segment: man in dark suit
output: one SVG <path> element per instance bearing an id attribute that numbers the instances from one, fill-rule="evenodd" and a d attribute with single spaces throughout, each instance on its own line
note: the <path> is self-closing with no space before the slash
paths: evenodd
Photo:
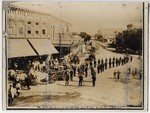
<path id="1" fill-rule="evenodd" d="M 82 86 L 83 80 L 83 76 L 81 75 L 79 75 L 79 86 Z"/>

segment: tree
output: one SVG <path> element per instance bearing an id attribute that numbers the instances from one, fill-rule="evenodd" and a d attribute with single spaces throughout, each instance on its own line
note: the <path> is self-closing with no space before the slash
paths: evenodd
<path id="1" fill-rule="evenodd" d="M 116 36 L 116 47 L 119 48 L 123 49 L 124 45 L 124 42 L 123 33 L 118 33 Z"/>
<path id="2" fill-rule="evenodd" d="M 75 32 L 70 33 L 74 36 L 78 34 Z"/>
<path id="3" fill-rule="evenodd" d="M 85 42 L 89 41 L 90 39 L 91 41 L 91 36 L 85 32 L 80 32 L 79 36 L 83 37 L 81 38 L 84 39 Z"/>
<path id="4" fill-rule="evenodd" d="M 102 41 L 103 40 L 103 36 L 98 34 L 95 34 L 94 36 L 98 41 Z"/>
<path id="5" fill-rule="evenodd" d="M 122 50 L 126 50 L 127 52 L 127 50 L 136 51 L 142 51 L 142 30 L 141 28 L 139 29 L 135 29 L 125 30 L 121 33 L 118 33 L 116 36 L 116 49 L 118 49 L 118 48 Z"/>

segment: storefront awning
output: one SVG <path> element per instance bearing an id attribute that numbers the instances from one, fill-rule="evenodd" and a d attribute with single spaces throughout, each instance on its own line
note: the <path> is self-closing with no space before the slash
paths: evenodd
<path id="1" fill-rule="evenodd" d="M 27 40 L 25 39 L 6 39 L 7 43 L 6 45 L 7 49 L 6 47 L 7 51 L 7 58 L 21 57 L 30 56 L 36 56 L 37 55 L 30 45 L 29 44 Z"/>
<path id="2" fill-rule="evenodd" d="M 49 39 L 28 39 L 34 48 L 35 50 L 36 48 L 36 52 L 37 51 L 39 55 L 52 54 L 58 53 L 58 52 L 52 44 Z"/>

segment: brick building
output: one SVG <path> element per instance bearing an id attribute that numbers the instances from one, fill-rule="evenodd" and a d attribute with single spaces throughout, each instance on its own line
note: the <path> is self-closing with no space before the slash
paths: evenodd
<path id="1" fill-rule="evenodd" d="M 75 41 L 73 36 L 71 34 L 70 36 L 69 28 L 71 24 L 50 14 L 28 9 L 13 5 L 14 4 L 8 4 L 3 11 L 3 20 L 5 20 L 5 22 L 3 22 L 3 33 L 4 31 L 6 35 L 7 33 L 6 39 L 8 47 L 7 48 L 8 54 L 8 58 L 17 57 L 27 56 L 34 55 L 40 55 L 51 54 L 60 52 L 60 45 L 61 43 L 61 49 L 62 55 L 65 50 L 69 50 L 70 45 Z M 28 50 L 24 50 L 25 47 L 27 49 L 28 44 L 29 45 L 30 45 L 32 49 Z M 27 52 L 21 52 L 22 49 Z M 17 48 L 21 48 L 18 51 Z M 61 38 L 61 42 L 60 43 L 60 38 Z M 31 53 L 28 51 L 32 51 Z M 16 46 L 18 47 L 13 47 Z M 30 48 L 29 46 L 28 49 Z"/>

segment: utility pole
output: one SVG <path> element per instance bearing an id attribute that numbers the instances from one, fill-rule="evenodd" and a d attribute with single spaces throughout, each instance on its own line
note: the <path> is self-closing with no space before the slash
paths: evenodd
<path id="1" fill-rule="evenodd" d="M 59 43 L 60 49 L 59 47 L 60 59 L 62 56 L 62 52 L 61 41 L 61 37 L 62 33 L 59 33 Z"/>
<path id="2" fill-rule="evenodd" d="M 59 40 L 59 47 L 60 45 L 59 50 L 60 56 L 59 56 L 61 59 L 62 55 L 62 50 L 61 39 L 63 34 L 62 29 L 62 24 L 61 20 L 60 20 L 60 27 Z M 61 19 L 62 15 L 61 12 L 62 5 L 61 2 L 58 2 L 58 5 L 60 9 L 60 19 Z"/>

